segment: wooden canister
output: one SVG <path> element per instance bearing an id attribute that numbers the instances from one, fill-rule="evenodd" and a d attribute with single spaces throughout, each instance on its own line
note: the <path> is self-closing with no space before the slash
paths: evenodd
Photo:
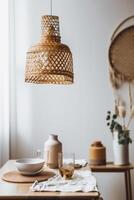
<path id="1" fill-rule="evenodd" d="M 106 164 L 106 149 L 103 145 L 101 141 L 95 141 L 94 144 L 93 142 L 89 148 L 89 161 L 91 165 L 102 165 Z"/>

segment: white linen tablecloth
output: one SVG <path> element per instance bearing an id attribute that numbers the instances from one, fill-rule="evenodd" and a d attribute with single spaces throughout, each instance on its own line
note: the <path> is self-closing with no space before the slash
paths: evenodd
<path id="1" fill-rule="evenodd" d="M 71 180 L 65 180 L 58 174 L 51 178 L 46 181 L 41 182 L 35 181 L 31 187 L 30 188 L 31 191 L 36 191 L 34 192 L 43 191 L 53 191 L 70 192 L 77 192 L 81 191 L 86 192 L 92 192 L 90 191 L 98 192 L 98 189 L 95 176 L 93 175 L 91 171 L 87 170 L 75 170 L 74 174 Z"/>

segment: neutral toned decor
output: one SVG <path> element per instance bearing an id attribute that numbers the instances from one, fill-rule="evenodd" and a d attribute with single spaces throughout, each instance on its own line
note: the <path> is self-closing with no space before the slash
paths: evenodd
<path id="1" fill-rule="evenodd" d="M 58 154 L 62 152 L 62 144 L 58 139 L 58 135 L 50 134 L 48 139 L 45 143 L 44 147 L 45 161 L 47 165 L 50 168 L 55 169 L 53 168 L 58 168 Z"/>
<path id="2" fill-rule="evenodd" d="M 112 116 L 109 110 L 107 118 L 108 122 L 107 125 L 109 126 L 113 136 L 113 142 L 114 162 L 117 165 L 124 165 L 129 163 L 129 143 L 133 143 L 130 137 L 130 128 L 129 130 L 131 120 L 134 118 L 134 100 L 133 91 L 132 87 L 134 86 L 134 34 L 134 26 L 131 20 L 134 20 L 134 16 L 130 16 L 120 23 L 118 27 L 115 30 L 112 36 L 109 51 L 109 58 L 110 66 L 109 70 L 110 74 L 110 79 L 112 84 L 115 101 L 115 112 Z M 118 122 L 116 119 L 118 116 Z"/>
<path id="3" fill-rule="evenodd" d="M 120 88 L 123 83 L 125 82 L 129 82 L 129 83 L 133 82 L 134 78 L 134 47 L 133 43 L 134 39 L 134 25 L 128 26 L 122 30 L 121 29 L 127 22 L 133 19 L 134 19 L 134 16 L 130 16 L 122 22 L 119 25 L 114 32 L 111 39 L 111 44 L 109 50 L 110 71 L 110 79 L 113 87 L 116 89 Z"/>
<path id="4" fill-rule="evenodd" d="M 128 165 L 129 163 L 129 144 L 125 143 L 126 144 L 119 144 L 118 133 L 119 135 L 118 131 L 115 131 L 113 135 L 113 146 L 114 160 L 114 164 L 117 165 Z"/>
<path id="5" fill-rule="evenodd" d="M 89 148 L 89 158 L 90 164 L 97 165 L 102 165 L 106 164 L 106 149 L 102 143 L 101 141 L 96 141 L 94 142 L 93 142 Z"/>
<path id="6" fill-rule="evenodd" d="M 15 161 L 11 160 L 6 163 L 0 171 L 0 200 L 6 200 L 15 199 L 19 200 L 19 199 L 23 200 L 28 199 L 35 200 L 41 200 L 41 199 L 45 200 L 52 199 L 56 200 L 61 199 L 59 200 L 65 199 L 72 200 L 99 200 L 100 198 L 99 199 L 100 194 L 97 192 L 89 192 L 85 193 L 81 192 L 67 192 L 69 193 L 63 192 L 30 192 L 29 189 L 31 185 L 32 184 L 24 183 L 12 183 L 12 184 L 5 181 L 1 179 L 2 175 L 8 171 L 16 170 L 15 169 Z"/>
<path id="7" fill-rule="evenodd" d="M 31 83 L 35 83 L 40 84 L 44 83 L 61 84 L 69 84 L 73 83 L 73 63 L 72 54 L 68 46 L 64 44 L 61 43 L 61 40 L 59 26 L 59 17 L 57 16 L 48 15 L 46 16 L 42 16 L 41 29 L 42 27 L 42 34 L 40 42 L 38 44 L 34 45 L 28 50 L 27 55 L 26 64 L 25 77 L 25 81 Z"/>
<path id="8" fill-rule="evenodd" d="M 108 163 L 105 165 L 98 166 L 90 165 L 90 167 L 93 173 L 94 172 L 110 173 L 124 173 L 126 194 L 126 200 L 133 200 L 132 195 L 131 180 L 131 175 L 130 171 L 134 169 L 134 165 L 131 164 L 123 166 L 117 166 L 112 163 L 108 162 L 110 163 Z"/>
<path id="9" fill-rule="evenodd" d="M 134 20 L 134 16 L 130 16 L 120 23 L 118 27 L 115 30 L 111 38 L 111 43 L 109 49 L 109 59 L 110 65 L 109 69 L 110 75 L 110 79 L 112 84 L 115 101 L 115 107 L 124 106 L 128 101 L 129 103 L 129 111 L 131 117 L 132 109 L 134 107 L 133 90 L 132 88 L 134 83 L 134 44 L 133 46 L 134 38 L 134 27 L 133 22 L 131 26 L 130 24 L 132 21 L 130 20 Z M 124 102 L 124 97 L 121 97 L 120 94 L 119 94 L 125 84 L 126 84 L 128 92 L 126 96 L 126 100 Z M 129 21 L 129 26 L 128 24 Z M 127 112 L 128 114 L 128 109 Z"/>
<path id="10" fill-rule="evenodd" d="M 129 163 L 129 143 L 132 143 L 132 139 L 130 138 L 130 134 L 129 127 L 131 119 L 134 117 L 134 111 L 133 109 L 127 124 L 126 123 L 125 116 L 126 118 L 126 110 L 124 105 L 116 107 L 116 113 L 112 114 L 110 110 L 109 112 L 108 110 L 107 115 L 106 121 L 107 119 L 107 125 L 109 128 L 112 134 L 113 140 L 113 146 L 114 160 L 114 164 L 117 165 L 128 165 Z M 121 119 L 123 122 L 122 124 L 120 121 Z"/>

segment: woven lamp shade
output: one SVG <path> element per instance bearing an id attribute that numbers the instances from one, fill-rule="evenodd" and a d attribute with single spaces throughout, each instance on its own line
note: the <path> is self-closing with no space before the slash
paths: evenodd
<path id="1" fill-rule="evenodd" d="M 42 27 L 42 34 L 40 42 L 29 49 L 27 53 L 26 63 L 25 76 L 25 82 L 40 84 L 52 83 L 53 84 L 69 84 L 73 83 L 73 63 L 72 54 L 68 46 L 64 44 L 61 43 L 60 33 L 59 28 L 59 20 L 58 16 L 54 16 L 50 15 L 51 16 L 42 16 L 41 29 Z"/>

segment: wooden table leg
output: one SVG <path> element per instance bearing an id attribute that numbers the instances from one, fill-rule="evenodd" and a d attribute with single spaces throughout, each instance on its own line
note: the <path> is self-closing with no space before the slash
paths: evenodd
<path id="1" fill-rule="evenodd" d="M 129 170 L 125 172 L 125 180 L 126 194 L 126 200 L 132 200 L 132 195 L 131 182 L 131 177 L 130 170 Z"/>
<path id="2" fill-rule="evenodd" d="M 126 170 L 125 173 L 125 184 L 126 196 L 126 200 L 129 200 L 129 189 L 128 186 L 129 188 L 128 181 L 128 175 Z"/>
<path id="3" fill-rule="evenodd" d="M 128 172 L 128 178 L 129 190 L 129 196 L 130 200 L 132 200 L 132 194 L 131 181 L 131 177 L 130 170 L 128 170 L 127 174 Z"/>

